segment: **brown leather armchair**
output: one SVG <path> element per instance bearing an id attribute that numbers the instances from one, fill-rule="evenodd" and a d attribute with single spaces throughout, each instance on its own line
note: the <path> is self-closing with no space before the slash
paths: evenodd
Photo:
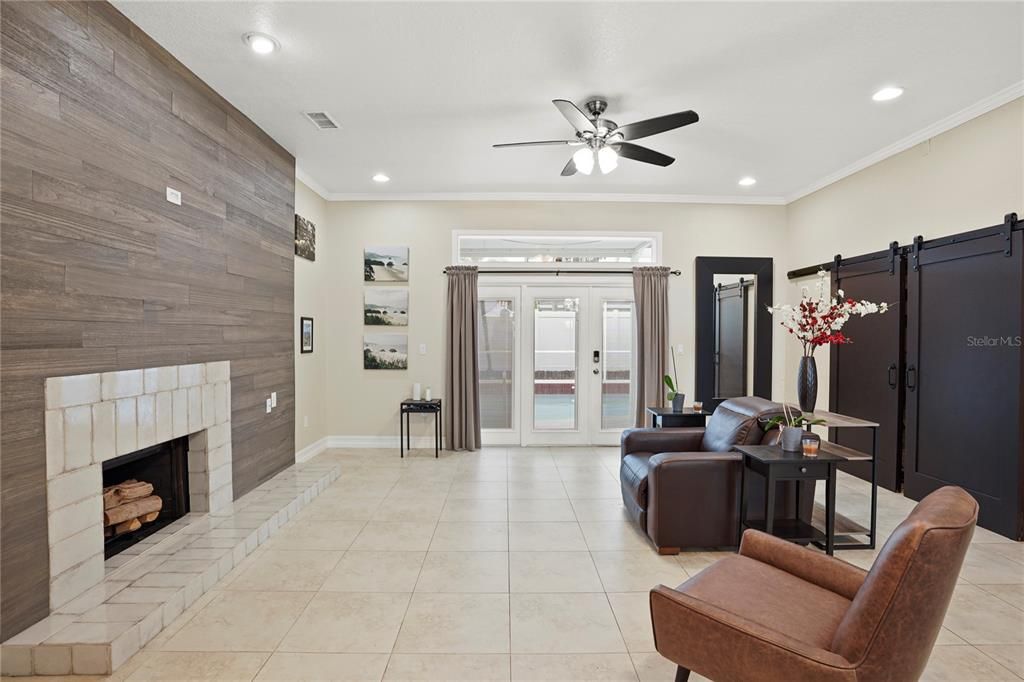
<path id="1" fill-rule="evenodd" d="M 735 548 L 739 542 L 739 496 L 742 457 L 731 449 L 738 444 L 774 444 L 778 438 L 778 430 L 764 430 L 766 420 L 783 413 L 781 405 L 759 397 L 742 397 L 723 401 L 709 419 L 705 428 L 629 429 L 621 437 L 620 481 L 623 501 L 627 511 L 663 554 L 676 554 L 682 549 L 726 547 Z M 797 483 L 781 482 L 776 494 L 778 518 L 791 518 L 797 515 Z M 763 519 L 764 487 L 763 478 L 753 475 L 747 486 L 748 517 L 753 520 Z M 814 482 L 801 483 L 799 517 L 809 522 L 813 507 Z"/>
<path id="2" fill-rule="evenodd" d="M 831 682 L 897 682 L 917 680 L 924 669 L 942 623 L 977 520 L 978 504 L 961 488 L 945 487 L 924 498 L 892 534 L 869 572 L 836 559 L 753 530 L 745 531 L 738 556 L 725 557 L 675 589 L 657 585 L 649 595 L 657 651 L 678 665 L 677 682 L 687 681 L 691 670 L 718 682 Z"/>

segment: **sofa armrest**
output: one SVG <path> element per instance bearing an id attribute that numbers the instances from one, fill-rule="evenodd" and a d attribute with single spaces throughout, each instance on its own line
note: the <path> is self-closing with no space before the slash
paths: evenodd
<path id="1" fill-rule="evenodd" d="M 686 428 L 635 428 L 624 431 L 621 437 L 621 455 L 624 456 L 631 453 L 640 452 L 658 453 L 665 452 L 679 452 L 696 451 L 700 449 L 705 429 L 701 427 L 688 427 Z"/>
<path id="2" fill-rule="evenodd" d="M 739 554 L 772 566 L 849 599 L 853 600 L 865 579 L 868 572 L 841 560 L 822 554 L 756 530 L 747 529 L 742 536 Z"/>
<path id="3" fill-rule="evenodd" d="M 650 591 L 650 605 L 656 651 L 679 665 L 715 680 L 757 680 L 765 682 L 790 682 L 794 680 L 813 680 L 823 682 L 852 682 L 857 679 L 855 670 L 847 660 L 837 654 L 810 646 L 779 632 L 747 620 L 685 593 L 660 585 Z"/>
<path id="4" fill-rule="evenodd" d="M 735 547 L 739 542 L 738 522 L 741 456 L 734 452 L 666 452 L 651 456 L 648 461 L 648 502 L 647 533 L 658 548 L 691 548 Z"/>

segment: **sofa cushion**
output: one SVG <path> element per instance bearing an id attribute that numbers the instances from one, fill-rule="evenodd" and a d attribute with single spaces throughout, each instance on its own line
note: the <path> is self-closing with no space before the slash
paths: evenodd
<path id="1" fill-rule="evenodd" d="M 651 465 L 649 460 L 654 453 L 642 452 L 640 453 L 632 453 L 622 458 L 620 468 L 620 480 L 624 501 L 631 500 L 633 504 L 642 509 L 646 509 L 648 504 L 648 475 Z"/>
<path id="2" fill-rule="evenodd" d="M 765 421 L 781 413 L 781 405 L 757 396 L 748 396 L 722 401 L 708 421 L 701 447 L 703 451 L 728 451 L 737 445 L 753 444 L 760 442 L 763 436 L 763 427 L 759 420 Z"/>

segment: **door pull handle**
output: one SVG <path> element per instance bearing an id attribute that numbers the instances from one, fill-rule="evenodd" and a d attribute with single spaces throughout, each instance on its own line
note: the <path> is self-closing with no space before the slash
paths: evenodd
<path id="1" fill-rule="evenodd" d="M 907 389 L 911 391 L 915 391 L 916 389 L 917 371 L 915 365 L 910 365 L 907 369 L 907 379 L 906 381 Z"/>
<path id="2" fill-rule="evenodd" d="M 888 369 L 888 379 L 889 387 L 893 389 L 897 389 L 898 374 L 897 367 L 896 363 L 892 363 Z"/>

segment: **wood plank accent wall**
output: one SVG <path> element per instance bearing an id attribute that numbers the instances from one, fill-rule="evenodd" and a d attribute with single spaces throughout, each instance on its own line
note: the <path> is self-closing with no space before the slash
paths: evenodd
<path id="1" fill-rule="evenodd" d="M 48 614 L 48 550 L 45 487 L 43 377 L 227 359 L 231 361 L 234 489 L 239 496 L 294 462 L 293 267 L 294 157 L 106 2 L 3 2 L 2 11 L 2 162 L 0 166 L 0 241 L 2 308 L 0 319 L 0 393 L 2 532 L 1 639 L 8 638 Z M 166 185 L 184 193 L 181 207 L 165 201 Z M 268 416 L 263 401 L 276 390 L 279 406 Z"/>

